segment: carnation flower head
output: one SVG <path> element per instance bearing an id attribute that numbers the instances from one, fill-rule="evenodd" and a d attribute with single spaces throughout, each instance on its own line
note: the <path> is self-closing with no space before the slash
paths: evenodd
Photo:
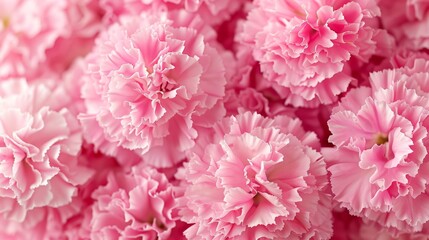
<path id="1" fill-rule="evenodd" d="M 366 1 L 312 0 L 308 1 L 282 0 L 257 0 L 243 25 L 241 32 L 237 36 L 238 41 L 252 49 L 254 57 L 259 63 L 266 82 L 270 85 L 285 99 L 285 103 L 298 107 L 315 107 L 320 104 L 329 104 L 337 101 L 338 95 L 346 91 L 350 84 L 354 82 L 348 62 L 353 57 L 366 62 L 376 51 L 377 42 L 375 38 L 380 30 L 367 25 L 366 21 L 379 15 L 379 10 L 373 1 Z"/>
<path id="2" fill-rule="evenodd" d="M 429 26 L 428 19 L 429 21 L 429 2 L 424 0 L 398 0 L 396 1 L 380 0 L 378 4 L 379 4 L 381 11 L 381 21 L 385 29 L 386 29 L 393 34 L 398 42 L 398 44 L 404 47 L 417 50 L 429 48 L 429 35 L 426 30 Z"/>
<path id="3" fill-rule="evenodd" d="M 92 197 L 96 200 L 92 208 L 91 230 L 90 235 L 91 239 L 127 239 L 131 238 L 152 239 L 169 239 L 171 231 L 175 226 L 175 222 L 173 210 L 177 201 L 174 197 L 173 187 L 164 175 L 149 167 L 143 167 L 140 165 L 134 167 L 129 173 L 119 172 L 113 173 L 108 176 L 107 185 L 99 187 L 94 193 Z"/>
<path id="4" fill-rule="evenodd" d="M 329 239 L 332 233 L 331 225 L 330 198 L 324 191 L 328 183 L 325 166 L 320 154 L 309 146 L 318 147 L 318 141 L 314 133 L 305 132 L 300 125 L 300 121 L 284 116 L 273 119 L 263 117 L 255 113 L 247 112 L 226 118 L 216 126 L 210 141 L 203 140 L 196 145 L 204 151 L 195 150 L 185 166 L 183 177 L 185 189 L 184 195 L 181 199 L 181 209 L 179 213 L 182 220 L 193 225 L 185 231 L 186 238 L 191 239 L 298 239 L 304 238 L 321 239 Z"/>
<path id="5" fill-rule="evenodd" d="M 65 238 L 65 227 L 72 218 L 83 213 L 82 209 L 84 205 L 80 198 L 73 198 L 72 202 L 64 206 L 58 207 L 48 207 L 38 208 L 37 210 L 29 212 L 25 223 L 17 222 L 9 220 L 3 219 L 0 220 L 2 227 L 0 234 L 1 239 L 17 239 L 21 240 L 44 239 L 78 239 L 76 238 Z"/>
<path id="6" fill-rule="evenodd" d="M 324 149 L 324 155 L 331 174 L 331 181 L 334 198 L 353 215 L 357 215 L 377 222 L 383 226 L 406 232 L 413 232 L 420 231 L 425 223 L 429 221 L 429 196 L 426 189 L 429 178 L 427 170 L 429 163 L 427 159 L 428 150 L 429 104 L 428 73 L 429 65 L 426 59 L 415 59 L 411 66 L 371 73 L 371 88 L 363 87 L 351 91 L 334 110 L 328 123 L 329 128 L 332 134 L 329 138 L 330 142 L 334 144 L 336 148 Z"/>
<path id="7" fill-rule="evenodd" d="M 0 232 L 1 239 L 18 239 L 22 240 L 41 239 L 56 239 L 67 240 L 90 239 L 90 224 L 92 217 L 92 205 L 96 201 L 90 197 L 94 191 L 101 186 L 107 184 L 107 177 L 110 173 L 120 170 L 119 166 L 115 159 L 107 157 L 93 151 L 92 146 L 84 143 L 78 156 L 78 160 L 80 164 L 95 171 L 91 177 L 85 184 L 78 186 L 77 195 L 73 197 L 71 203 L 60 207 L 49 207 L 37 208 L 37 210 L 29 212 L 24 223 L 8 220 L 0 221 L 2 228 Z"/>
<path id="8" fill-rule="evenodd" d="M 77 187 L 86 182 L 91 175 L 92 171 L 80 165 L 77 158 L 82 142 L 81 130 L 77 120 L 69 111 L 61 106 L 57 100 L 61 96 L 57 94 L 43 84 L 29 85 L 22 79 L 13 79 L 0 83 L 0 151 L 2 156 L 1 160 L 0 179 L 1 184 L 0 191 L 1 204 L 0 215 L 7 220 L 19 222 L 30 222 L 35 219 L 26 220 L 27 212 L 32 212 L 44 207 L 60 207 L 68 204 L 77 191 Z"/>
<path id="9" fill-rule="evenodd" d="M 92 133 L 85 136 L 87 140 L 108 155 L 115 155 L 119 149 L 125 149 L 147 160 L 147 163 L 157 167 L 170 167 L 184 158 L 184 151 L 191 148 L 197 135 L 196 127 L 210 127 L 225 114 L 221 100 L 224 95 L 225 71 L 220 54 L 205 41 L 207 36 L 196 20 L 183 12 L 164 13 L 151 13 L 123 18 L 120 24 L 115 24 L 97 40 L 96 47 L 88 58 L 90 75 L 86 78 L 82 93 L 88 111 L 80 117 L 83 127 Z M 177 27 L 184 22 L 189 23 L 186 27 Z M 167 17 L 175 17 L 175 24 Z"/>
<path id="10" fill-rule="evenodd" d="M 67 25 L 67 19 L 64 13 L 66 6 L 66 1 L 62 0 L 49 0 L 38 3 L 30 0 L 18 0 L 14 1 L 1 1 L 0 6 L 0 62 L 2 63 L 0 67 L 0 79 L 6 79 L 12 77 L 26 77 L 30 78 L 37 74 L 42 69 L 46 67 L 42 64 L 45 62 L 46 55 L 45 51 L 54 45 L 56 39 L 65 33 Z"/>
<path id="11" fill-rule="evenodd" d="M 95 6 L 95 0 L 46 0 L 42 1 L 22 0 L 15 0 L 13 1 L 1 1 L 0 6 L 0 63 L 0 80 L 4 80 L 9 78 L 24 77 L 30 81 L 41 76 L 47 71 L 51 71 L 60 72 L 66 69 L 77 56 L 86 54 L 88 50 L 92 45 L 92 42 L 100 27 L 101 19 L 100 13 Z"/>

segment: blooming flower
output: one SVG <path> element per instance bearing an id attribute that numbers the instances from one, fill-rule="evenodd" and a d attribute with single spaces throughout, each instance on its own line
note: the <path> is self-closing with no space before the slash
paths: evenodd
<path id="1" fill-rule="evenodd" d="M 428 222 L 429 196 L 426 190 L 429 177 L 427 156 L 428 150 L 427 139 L 429 98 L 427 85 L 429 64 L 425 59 L 415 59 L 412 65 L 401 68 L 385 70 L 371 74 L 371 88 L 364 87 L 351 91 L 334 110 L 328 124 L 332 134 L 329 139 L 336 147 L 323 150 L 331 175 L 332 190 L 336 199 L 354 215 L 358 215 L 377 222 L 383 226 L 410 232 L 420 231 L 424 223 Z"/>
<path id="2" fill-rule="evenodd" d="M 236 39 L 252 49 L 254 58 L 259 62 L 266 81 L 285 99 L 286 103 L 298 107 L 314 107 L 321 103 L 328 104 L 335 102 L 339 94 L 345 92 L 354 79 L 350 75 L 350 69 L 347 62 L 353 57 L 366 61 L 375 51 L 377 43 L 374 38 L 381 30 L 373 28 L 364 22 L 379 15 L 379 10 L 375 4 L 370 1 L 359 1 L 313 0 L 309 1 L 257 0 L 254 7 L 250 12 L 241 33 Z"/>
<path id="3" fill-rule="evenodd" d="M 428 15 L 429 8 L 429 4 L 427 1 L 415 0 L 402 0 L 394 1 L 380 0 L 378 4 L 379 4 L 381 11 L 381 20 L 385 28 L 394 35 L 399 44 L 411 49 L 420 49 L 429 48 L 429 36 L 426 30 L 429 26 L 428 24 L 429 14 Z"/>
<path id="4" fill-rule="evenodd" d="M 25 224 L 0 218 L 0 223 L 2 224 L 2 228 L 0 231 L 0 235 L 1 239 L 11 239 L 9 240 L 17 239 L 21 240 L 42 239 L 66 239 L 64 236 L 63 227 L 72 216 L 78 214 L 83 203 L 78 200 L 73 200 L 70 204 L 60 207 L 44 207 L 28 213 L 27 220 Z"/>
<path id="5" fill-rule="evenodd" d="M 83 127 L 87 129 L 94 127 L 91 134 L 86 135 L 86 139 L 107 154 L 117 153 L 119 149 L 126 149 L 148 160 L 147 163 L 157 167 L 170 167 L 184 158 L 184 151 L 191 148 L 197 135 L 195 127 L 211 127 L 216 120 L 223 117 L 224 111 L 221 100 L 224 94 L 225 72 L 221 57 L 216 50 L 205 43 L 204 36 L 192 28 L 174 27 L 171 21 L 166 19 L 166 15 L 146 15 L 124 18 L 121 24 L 115 24 L 98 39 L 96 48 L 88 59 L 91 75 L 86 79 L 82 92 L 88 112 L 80 117 Z M 182 19 L 187 15 L 181 14 Z M 96 140 L 93 136 L 100 136 Z M 108 143 L 108 147 L 102 146 Z"/>
<path id="6" fill-rule="evenodd" d="M 1 1 L 0 6 L 0 63 L 0 79 L 6 79 L 12 77 L 20 77 L 24 76 L 31 78 L 39 73 L 37 72 L 46 67 L 41 63 L 44 63 L 46 56 L 46 50 L 54 45 L 56 39 L 66 32 L 67 19 L 64 13 L 66 6 L 66 1 L 62 0 L 49 0 L 38 3 L 30 0 L 18 0 L 16 1 Z"/>
<path id="7" fill-rule="evenodd" d="M 260 115 L 247 112 L 234 117 L 229 117 L 215 127 L 215 133 L 208 145 L 203 141 L 200 147 L 205 151 L 194 151 L 184 170 L 186 190 L 181 200 L 183 205 L 180 214 L 185 222 L 193 225 L 184 232 L 188 239 L 285 239 L 298 239 L 302 238 L 327 239 L 332 235 L 329 196 L 324 192 L 327 182 L 325 166 L 320 154 L 308 146 L 318 147 L 318 142 L 314 133 L 305 132 L 300 126 L 300 121 L 283 116 L 275 119 L 265 118 Z"/>
<path id="8" fill-rule="evenodd" d="M 76 57 L 86 53 L 99 29 L 101 19 L 94 6 L 95 1 L 91 0 L 78 1 L 74 0 L 48 0 L 40 2 L 29 0 L 16 0 L 12 1 L 0 1 L 0 80 L 16 77 L 24 77 L 28 80 L 32 80 L 41 76 L 47 71 L 62 71 L 67 68 Z"/>
<path id="9" fill-rule="evenodd" d="M 93 172 L 78 164 L 77 155 L 81 149 L 82 138 L 78 121 L 65 108 L 61 108 L 55 100 L 59 95 L 53 94 L 49 88 L 41 84 L 30 86 L 22 79 L 13 79 L 0 84 L 0 149 L 1 155 L 0 182 L 1 216 L 10 221 L 23 222 L 21 221 L 32 222 L 26 218 L 27 212 L 36 211 L 40 208 L 47 206 L 54 207 L 60 207 L 70 203 L 72 198 L 76 193 L 78 186 L 86 182 Z"/>
<path id="10" fill-rule="evenodd" d="M 151 168 L 147 167 L 135 166 L 128 175 L 121 172 L 113 173 L 109 176 L 107 185 L 99 187 L 93 194 L 93 198 L 97 200 L 93 207 L 91 225 L 91 239 L 126 239 L 130 238 L 153 239 L 169 239 L 172 228 L 176 226 L 172 210 L 176 203 L 172 186 L 164 175 Z"/>
<path id="11" fill-rule="evenodd" d="M 76 239 L 89 239 L 90 235 L 90 221 L 92 217 L 91 207 L 94 202 L 91 196 L 95 189 L 101 186 L 107 184 L 107 175 L 112 172 L 118 171 L 119 166 L 113 158 L 109 158 L 98 153 L 94 153 L 90 145 L 84 144 L 78 156 L 78 162 L 82 165 L 95 171 L 89 180 L 84 185 L 79 185 L 77 193 L 69 204 L 59 207 L 43 207 L 33 211 L 28 212 L 26 217 L 25 224 L 9 220 L 3 219 L 4 221 L 0 220 L 2 227 L 0 234 L 1 239 L 18 239 L 22 240 L 27 239 L 29 240 L 34 239 L 67 239 L 71 240 Z"/>

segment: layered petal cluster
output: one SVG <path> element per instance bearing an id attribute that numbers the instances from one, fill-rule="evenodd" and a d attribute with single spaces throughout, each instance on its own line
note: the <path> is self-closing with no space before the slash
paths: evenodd
<path id="1" fill-rule="evenodd" d="M 342 240 L 346 239 L 353 240 L 424 240 L 429 238 L 428 230 L 429 225 L 427 224 L 424 225 L 424 229 L 420 232 L 416 233 L 405 233 L 397 232 L 393 234 L 387 229 L 380 225 L 376 223 L 369 221 L 362 221 L 362 218 L 357 217 L 349 215 L 347 211 L 333 212 L 334 220 L 334 234 L 331 240 Z"/>
<path id="2" fill-rule="evenodd" d="M 380 0 L 379 5 L 382 13 L 381 18 L 384 27 L 395 36 L 396 40 L 403 46 L 413 49 L 420 49 L 429 48 L 429 34 L 427 30 L 429 26 L 429 2 L 424 0 L 400 0 L 396 1 Z"/>
<path id="3" fill-rule="evenodd" d="M 87 112 L 80 117 L 86 133 L 86 141 L 95 144 L 96 148 L 111 156 L 120 156 L 119 152 L 129 151 L 131 153 L 147 159 L 147 163 L 157 167 L 169 167 L 184 159 L 184 152 L 192 147 L 197 134 L 195 127 L 210 127 L 225 115 L 222 103 L 225 85 L 225 67 L 217 50 L 205 42 L 205 35 L 191 27 L 174 27 L 172 21 L 168 19 L 170 13 L 146 14 L 140 16 L 124 17 L 120 24 L 114 24 L 98 39 L 94 51 L 87 59 L 90 73 L 85 80 L 82 92 Z"/>
<path id="4" fill-rule="evenodd" d="M 164 175 L 151 168 L 147 167 L 135 166 L 130 173 L 116 172 L 108 176 L 107 185 L 102 186 L 95 191 L 92 196 L 96 201 L 92 208 L 92 214 L 90 235 L 91 239 L 149 239 L 169 239 L 172 228 L 176 226 L 173 210 L 177 201 L 174 197 L 173 187 Z"/>
<path id="5" fill-rule="evenodd" d="M 63 13 L 66 17 L 67 21 L 67 27 L 63 30 L 66 30 L 59 38 L 55 40 L 55 44 L 46 51 L 46 62 L 53 71 L 58 72 L 62 72 L 68 69 L 78 57 L 84 56 L 90 52 L 94 44 L 95 38 L 102 28 L 102 20 L 103 12 L 99 5 L 99 0 L 66 0 L 67 4 Z"/>
<path id="6" fill-rule="evenodd" d="M 4 219 L 1 219 L 0 222 L 2 227 L 0 231 L 0 238 L 7 240 L 14 240 L 18 239 L 21 240 L 44 239 L 56 239 L 60 240 L 71 239 L 79 239 L 77 238 L 66 238 L 65 235 L 64 228 L 69 220 L 80 214 L 84 205 L 80 198 L 73 198 L 71 203 L 61 207 L 45 207 L 29 212 L 25 223 L 21 223 Z"/>
<path id="7" fill-rule="evenodd" d="M 64 104 L 70 111 L 74 115 L 78 117 L 79 113 L 85 112 L 85 106 L 84 101 L 81 95 L 81 91 L 80 91 L 86 77 L 85 73 L 86 69 L 85 61 L 82 59 L 77 59 L 69 69 L 62 74 L 61 79 L 57 85 L 66 92 L 67 99 L 64 99 Z"/>
<path id="8" fill-rule="evenodd" d="M 237 49 L 235 53 L 236 62 L 227 66 L 234 68 L 234 72 L 227 82 L 226 89 L 226 95 L 224 98 L 224 105 L 227 111 L 227 115 L 233 115 L 237 114 L 239 109 L 243 109 L 246 111 L 256 112 L 264 116 L 274 117 L 275 116 L 284 114 L 289 116 L 293 116 L 294 108 L 285 105 L 282 99 L 263 78 L 262 74 L 258 65 L 252 56 L 251 49 L 247 48 L 242 45 L 237 45 Z"/>
<path id="9" fill-rule="evenodd" d="M 0 151 L 1 155 L 0 182 L 0 196 L 1 202 L 0 215 L 9 221 L 23 222 L 21 221 L 31 222 L 35 219 L 26 220 L 26 214 L 47 206 L 54 207 L 60 207 L 70 203 L 72 198 L 76 193 L 78 186 L 86 182 L 93 172 L 80 165 L 77 158 L 82 142 L 81 130 L 77 120 L 68 110 L 58 105 L 58 95 L 52 93 L 50 89 L 41 84 L 30 86 L 22 79 L 13 79 L 0 84 Z"/>
<path id="10" fill-rule="evenodd" d="M 79 157 L 80 162 L 89 168 L 94 170 L 95 172 L 89 180 L 83 185 L 78 187 L 78 195 L 74 200 L 75 204 L 79 204 L 79 211 L 66 219 L 63 217 L 56 221 L 62 223 L 62 227 L 57 227 L 58 231 L 61 231 L 61 236 L 66 239 L 71 240 L 75 240 L 90 239 L 91 234 L 91 230 L 92 208 L 97 199 L 91 198 L 94 191 L 100 187 L 107 185 L 109 175 L 115 172 L 122 171 L 129 171 L 129 169 L 123 169 L 114 158 L 108 157 L 102 154 L 94 152 L 93 145 L 84 144 Z M 49 221 L 47 226 L 49 226 Z"/>
<path id="11" fill-rule="evenodd" d="M 40 69 L 45 67 L 43 64 L 46 58 L 46 50 L 54 45 L 55 41 L 63 34 L 65 34 L 67 25 L 67 18 L 64 12 L 68 3 L 64 0 L 49 0 L 38 3 L 39 2 L 28 0 L 17 0 L 15 1 L 1 1 L 0 6 L 0 63 L 0 79 L 6 79 L 10 77 L 19 77 L 23 76 L 30 78 L 37 74 Z"/>
<path id="12" fill-rule="evenodd" d="M 423 225 L 429 221 L 429 195 L 427 191 L 427 186 L 429 179 L 428 145 L 429 111 L 429 91 L 428 87 L 429 73 L 429 63 L 424 59 L 415 59 L 412 63 L 402 68 L 392 69 L 372 73 L 370 78 L 371 88 L 363 87 L 350 91 L 338 106 L 334 109 L 328 124 L 330 130 L 332 134 L 329 138 L 330 142 L 334 144 L 335 148 L 324 150 L 324 156 L 327 162 L 331 176 L 332 190 L 336 199 L 353 214 L 378 222 L 382 226 L 403 231 L 413 232 L 420 231 Z"/>
<path id="13" fill-rule="evenodd" d="M 253 57 L 259 62 L 266 81 L 285 99 L 285 104 L 291 104 L 296 107 L 314 107 L 321 103 L 328 104 L 335 102 L 339 94 L 345 92 L 353 80 L 348 62 L 352 57 L 365 61 L 376 52 L 377 40 L 381 30 L 373 27 L 365 23 L 377 17 L 380 12 L 374 1 L 312 0 L 308 1 L 282 0 L 256 0 L 247 18 L 237 40 L 251 48 L 253 52 Z"/>
<path id="14" fill-rule="evenodd" d="M 324 192 L 328 183 L 324 161 L 319 153 L 309 146 L 318 147 L 318 141 L 314 133 L 305 132 L 300 125 L 300 121 L 283 116 L 273 119 L 263 117 L 255 113 L 246 112 L 236 116 L 228 117 L 215 127 L 215 133 L 207 144 L 203 139 L 200 143 L 202 151 L 194 151 L 184 169 L 184 184 L 186 189 L 181 200 L 180 217 L 192 226 L 185 231 L 187 239 L 329 239 L 332 233 L 329 195 Z"/>
<path id="15" fill-rule="evenodd" d="M 237 0 L 233 1 L 225 0 L 197 0 L 199 1 L 191 0 L 148 0 L 144 1 L 138 0 L 131 0 L 123 2 L 112 0 L 100 0 L 100 4 L 106 12 L 106 18 L 111 20 L 116 18 L 121 15 L 128 14 L 140 14 L 141 12 L 150 10 L 156 8 L 167 8 L 170 10 L 177 10 L 182 9 L 190 13 L 196 14 L 202 17 L 207 24 L 212 25 L 218 25 L 224 21 L 229 19 L 242 5 L 247 0 Z"/>
<path id="16" fill-rule="evenodd" d="M 22 240 L 43 239 L 75 240 L 82 239 L 90 239 L 90 222 L 92 217 L 92 213 L 91 209 L 92 205 L 95 201 L 91 197 L 92 193 L 99 187 L 107 184 L 107 178 L 108 174 L 119 170 L 119 166 L 115 160 L 98 153 L 94 153 L 90 145 L 84 144 L 78 156 L 78 160 L 81 165 L 95 171 L 91 177 L 85 184 L 78 186 L 77 195 L 73 197 L 71 203 L 60 207 L 45 207 L 29 212 L 24 223 L 17 222 L 4 219 L 0 221 L 1 226 L 0 235 L 0 239 L 18 239 Z"/>
<path id="17" fill-rule="evenodd" d="M 88 52 L 93 40 L 99 29 L 101 18 L 94 7 L 89 7 L 96 4 L 94 0 L 77 1 L 55 0 L 48 0 L 40 2 L 29 0 L 16 0 L 12 1 L 1 1 L 0 6 L 0 63 L 0 80 L 6 79 L 12 77 L 25 77 L 30 80 L 41 75 L 46 71 L 56 70 L 61 71 L 68 67 L 72 61 L 77 56 L 82 55 Z"/>

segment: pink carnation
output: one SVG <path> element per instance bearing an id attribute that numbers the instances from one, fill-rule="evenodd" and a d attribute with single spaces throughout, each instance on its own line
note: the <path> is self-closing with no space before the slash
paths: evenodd
<path id="1" fill-rule="evenodd" d="M 97 148 L 109 155 L 114 155 L 124 149 L 147 159 L 147 163 L 157 167 L 169 167 L 184 159 L 184 151 L 191 148 L 197 135 L 196 127 L 210 127 L 225 114 L 221 100 L 224 95 L 225 69 L 217 50 L 206 44 L 204 36 L 192 28 L 174 27 L 172 22 L 167 17 L 175 16 L 177 21 L 193 21 L 185 14 L 176 13 L 145 14 L 140 17 L 123 18 L 120 24 L 115 24 L 98 39 L 96 48 L 88 58 L 90 75 L 85 81 L 82 92 L 88 112 L 80 117 L 83 127 L 89 131 L 85 138 Z"/>
<path id="2" fill-rule="evenodd" d="M 269 102 L 267 98 L 263 94 L 252 88 L 245 88 L 243 89 L 232 89 L 228 91 L 226 96 L 224 100 L 225 102 L 225 108 L 227 109 L 228 115 L 232 115 L 236 114 L 239 108 L 243 108 L 248 111 L 257 112 L 261 114 L 265 114 L 265 112 L 270 112 Z"/>
<path id="3" fill-rule="evenodd" d="M 424 52 L 420 52 L 407 49 L 400 48 L 397 52 L 388 59 L 386 60 L 388 63 L 383 65 L 385 65 L 385 69 L 388 68 L 404 68 L 402 67 L 412 68 L 415 63 L 416 59 L 420 59 L 421 60 L 417 60 L 422 63 L 422 59 L 423 60 L 429 61 L 429 54 L 428 54 Z"/>
<path id="4" fill-rule="evenodd" d="M 97 200 L 93 206 L 91 225 L 91 239 L 132 239 L 136 238 L 143 239 L 168 239 L 172 230 L 175 226 L 174 213 L 172 211 L 176 204 L 172 186 L 164 175 L 151 168 L 138 166 L 132 169 L 130 173 L 126 174 L 120 172 L 112 174 L 108 177 L 108 184 L 99 188 L 93 193 L 93 198 Z"/>
<path id="5" fill-rule="evenodd" d="M 16 79 L 3 82 L 0 86 L 0 148 L 1 154 L 0 185 L 0 194 L 1 202 L 0 213 L 5 219 L 21 222 L 26 219 L 27 212 L 35 211 L 44 206 L 58 207 L 68 204 L 76 193 L 78 186 L 86 182 L 91 175 L 91 171 L 79 165 L 76 157 L 80 150 L 82 142 L 80 128 L 77 121 L 67 109 L 62 109 L 58 106 L 57 95 L 52 93 L 50 89 L 41 84 L 30 86 L 23 80 Z"/>
<path id="6" fill-rule="evenodd" d="M 0 221 L 2 227 L 0 230 L 0 239 L 14 239 L 27 240 L 38 239 L 81 240 L 90 238 L 90 223 L 92 216 L 91 208 L 94 201 L 91 197 L 92 194 L 99 186 L 107 184 L 107 175 L 114 171 L 118 171 L 118 165 L 114 159 L 103 156 L 104 155 L 94 153 L 89 145 L 84 145 L 79 153 L 78 160 L 82 165 L 94 170 L 94 173 L 86 183 L 78 187 L 77 195 L 73 198 L 71 203 L 61 207 L 44 207 L 28 213 L 25 223 L 16 222 L 10 220 Z"/>
<path id="7" fill-rule="evenodd" d="M 144 11 L 148 11 L 155 8 L 166 8 L 170 10 L 177 10 L 182 9 L 189 13 L 193 13 L 203 18 L 205 22 L 211 25 L 217 25 L 230 18 L 241 6 L 246 0 L 236 0 L 232 1 L 228 0 L 155 0 L 129 0 L 124 2 L 113 0 L 100 0 L 100 4 L 106 12 L 106 18 L 110 20 L 114 20 L 121 15 L 134 14 L 138 15 Z"/>
<path id="8" fill-rule="evenodd" d="M 85 73 L 85 67 L 86 67 L 84 59 L 77 59 L 69 69 L 62 74 L 61 79 L 57 84 L 65 91 L 68 98 L 64 102 L 68 109 L 76 116 L 80 113 L 85 112 L 85 106 L 84 101 L 81 96 L 80 90 L 86 76 Z"/>
<path id="9" fill-rule="evenodd" d="M 429 34 L 427 30 L 429 27 L 429 2 L 424 0 L 397 0 L 393 1 L 385 0 L 379 0 L 379 4 L 381 9 L 381 20 L 385 28 L 394 35 L 397 41 L 404 46 L 413 49 L 418 49 L 429 48 Z"/>
<path id="10" fill-rule="evenodd" d="M 63 221 L 60 229 L 64 238 L 66 235 L 68 240 L 75 240 L 90 239 L 91 233 L 91 221 L 93 217 L 92 208 L 97 199 L 92 198 L 93 192 L 101 186 L 107 185 L 108 181 L 108 176 L 119 171 L 129 171 L 129 169 L 125 169 L 118 165 L 116 159 L 108 157 L 102 154 L 94 152 L 92 146 L 87 144 L 83 146 L 79 159 L 80 162 L 91 169 L 95 170 L 95 174 L 88 180 L 86 184 L 79 186 L 78 194 L 74 201 L 81 202 L 80 211 L 67 219 L 67 221 Z"/>
<path id="11" fill-rule="evenodd" d="M 350 92 L 334 110 L 328 124 L 332 134 L 329 139 L 336 147 L 323 151 L 331 173 L 332 190 L 336 199 L 354 215 L 358 215 L 377 222 L 382 226 L 398 229 L 402 231 L 414 232 L 422 229 L 423 224 L 429 222 L 429 194 L 426 189 L 429 177 L 427 156 L 428 152 L 429 102 L 429 90 L 428 86 L 429 74 L 429 63 L 424 59 L 416 59 L 411 66 L 371 73 L 371 88 L 363 87 Z"/>
<path id="12" fill-rule="evenodd" d="M 228 80 L 226 87 L 226 95 L 224 98 L 224 104 L 227 111 L 227 115 L 233 115 L 237 114 L 239 109 L 243 109 L 247 111 L 257 112 L 262 115 L 272 117 L 285 114 L 286 115 L 293 116 L 294 109 L 284 105 L 284 101 L 280 97 L 264 80 L 259 67 L 251 55 L 251 51 L 246 47 L 239 45 L 235 55 L 236 60 L 234 64 L 229 64 L 228 66 L 234 69 L 232 76 Z"/>
<path id="13" fill-rule="evenodd" d="M 372 222 L 368 223 L 363 222 L 362 218 L 350 215 L 347 210 L 341 209 L 344 211 L 333 211 L 334 225 L 334 233 L 331 240 L 393 240 L 393 237 L 382 227 Z M 404 238 L 400 240 L 405 240 Z"/>
<path id="14" fill-rule="evenodd" d="M 0 237 L 2 240 L 6 239 L 17 240 L 50 239 L 66 240 L 64 229 L 68 221 L 77 215 L 81 214 L 83 203 L 80 198 L 74 198 L 71 203 L 61 207 L 48 207 L 38 208 L 37 210 L 29 212 L 25 223 L 16 222 L 10 220 L 0 219 L 0 223 L 2 227 L 0 231 Z"/>
<path id="15" fill-rule="evenodd" d="M 186 189 L 181 201 L 183 205 L 180 214 L 185 222 L 193 225 L 184 232 L 188 239 L 328 239 L 332 233 L 331 225 L 330 198 L 325 192 L 327 182 L 325 165 L 320 154 L 308 146 L 318 147 L 318 141 L 314 134 L 305 132 L 301 127 L 299 121 L 284 116 L 273 119 L 265 118 L 260 115 L 247 112 L 234 117 L 229 117 L 215 127 L 215 134 L 207 144 L 203 139 L 198 146 L 202 151 L 196 150 L 185 165 L 184 174 Z"/>
<path id="16" fill-rule="evenodd" d="M 41 1 L 25 0 L 15 0 L 11 1 L 1 1 L 0 6 L 0 80 L 15 77 L 26 77 L 28 81 L 36 77 L 40 77 L 44 72 L 53 70 L 59 72 L 69 67 L 73 60 L 78 56 L 86 54 L 92 45 L 92 42 L 100 27 L 101 16 L 99 11 L 95 5 L 95 0 L 45 0 Z"/>
<path id="17" fill-rule="evenodd" d="M 51 69 L 57 72 L 61 72 L 69 68 L 73 63 L 75 59 L 86 55 L 93 47 L 95 38 L 101 29 L 102 27 L 102 17 L 103 13 L 98 5 L 99 5 L 98 0 L 67 0 L 67 5 L 64 11 L 64 15 L 67 17 L 67 25 L 65 33 L 63 34 L 56 40 L 54 45 L 46 51 L 47 63 Z"/>
<path id="18" fill-rule="evenodd" d="M 334 212 L 334 234 L 331 240 L 395 240 L 427 240 L 429 236 L 427 230 L 420 232 L 416 233 L 397 233 L 393 235 L 385 228 L 373 222 L 368 221 L 364 222 L 361 218 L 349 215 L 346 210 L 342 212 Z"/>
<path id="19" fill-rule="evenodd" d="M 24 76 L 31 78 L 36 75 L 44 68 L 47 68 L 43 64 L 46 58 L 46 50 L 54 45 L 55 41 L 67 30 L 67 18 L 64 12 L 67 4 L 65 0 L 48 0 L 39 2 L 31 0 L 15 0 L 13 1 L 1 1 L 0 6 L 0 63 L 0 79 L 6 79 L 12 77 L 20 77 Z"/>
<path id="20" fill-rule="evenodd" d="M 377 43 L 375 38 L 380 30 L 373 28 L 365 23 L 379 14 L 379 8 L 371 1 L 313 0 L 309 1 L 257 0 L 249 14 L 238 40 L 253 49 L 253 57 L 259 62 L 266 81 L 286 100 L 285 104 L 291 104 L 295 106 L 315 107 L 319 104 L 329 104 L 335 102 L 339 94 L 345 92 L 354 79 L 350 76 L 351 72 L 347 62 L 353 57 L 366 61 L 376 50 Z"/>

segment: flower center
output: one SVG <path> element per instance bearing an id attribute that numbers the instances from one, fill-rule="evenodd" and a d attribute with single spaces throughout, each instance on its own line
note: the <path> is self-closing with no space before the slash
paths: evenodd
<path id="1" fill-rule="evenodd" d="M 167 83 L 169 82 L 165 82 L 161 84 L 160 87 L 160 91 L 164 92 L 168 92 L 172 90 L 173 90 L 173 84 Z"/>
<path id="2" fill-rule="evenodd" d="M 260 204 L 263 199 L 263 196 L 261 194 L 257 193 L 253 198 L 254 203 L 256 206 Z"/>
<path id="3" fill-rule="evenodd" d="M 3 26 L 3 28 L 8 28 L 8 27 L 10 24 L 10 19 L 7 17 L 3 17 L 5 18 L 1 18 L 1 23 Z"/>
<path id="4" fill-rule="evenodd" d="M 378 134 L 377 134 L 375 138 L 375 142 L 377 145 L 381 145 L 388 142 L 388 138 L 387 135 L 380 133 Z"/>

